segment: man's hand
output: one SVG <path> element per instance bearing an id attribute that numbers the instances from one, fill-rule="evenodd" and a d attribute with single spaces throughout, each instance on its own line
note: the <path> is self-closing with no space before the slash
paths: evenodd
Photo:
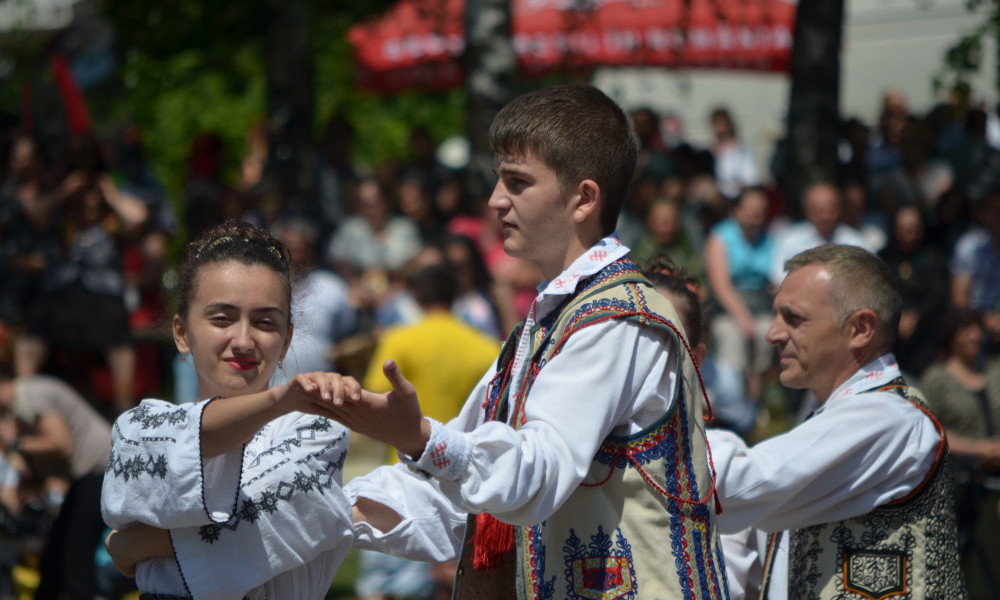
<path id="1" fill-rule="evenodd" d="M 363 389 L 358 398 L 350 398 L 340 405 L 334 403 L 329 406 L 329 413 L 337 420 L 353 430 L 395 447 L 401 452 L 415 460 L 421 456 L 431 433 L 430 423 L 423 418 L 414 386 L 402 374 L 397 364 L 390 359 L 383 364 L 383 371 L 393 390 L 381 395 Z"/>

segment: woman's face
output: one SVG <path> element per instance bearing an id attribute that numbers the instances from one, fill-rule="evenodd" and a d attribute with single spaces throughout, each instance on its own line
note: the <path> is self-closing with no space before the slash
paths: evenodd
<path id="1" fill-rule="evenodd" d="M 204 265 L 195 276 L 194 294 L 186 317 L 175 316 L 173 326 L 174 339 L 180 353 L 190 352 L 199 380 L 199 395 L 203 398 L 238 395 L 263 391 L 278 363 L 284 356 L 291 339 L 289 295 L 287 285 L 280 274 L 263 265 L 250 266 L 234 261 Z"/>
<path id="2" fill-rule="evenodd" d="M 982 327 L 976 323 L 972 323 L 961 328 L 956 333 L 952 343 L 952 353 L 958 357 L 972 359 L 977 358 L 982 348 L 984 335 Z"/>

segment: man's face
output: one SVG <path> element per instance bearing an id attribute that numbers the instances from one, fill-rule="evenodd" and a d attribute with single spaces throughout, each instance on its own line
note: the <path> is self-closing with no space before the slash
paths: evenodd
<path id="1" fill-rule="evenodd" d="M 823 185 L 812 188 L 808 193 L 805 199 L 805 218 L 812 223 L 823 238 L 830 238 L 840 221 L 841 215 L 841 204 L 836 190 L 830 186 Z"/>
<path id="2" fill-rule="evenodd" d="M 795 389 L 811 389 L 822 402 L 831 393 L 849 365 L 849 336 L 839 322 L 839 316 L 831 301 L 830 275 L 825 265 L 813 264 L 794 270 L 783 281 L 774 300 L 775 316 L 766 336 L 767 341 L 775 346 L 779 354 L 780 380 L 785 386 Z"/>
<path id="3" fill-rule="evenodd" d="M 505 252 L 511 256 L 528 260 L 538 265 L 547 278 L 552 278 L 565 268 L 568 248 L 574 231 L 572 192 L 564 192 L 559 184 L 556 173 L 539 159 L 530 154 L 522 158 L 498 156 L 495 162 L 498 181 L 489 200 L 489 207 L 496 211 L 499 218 Z"/>

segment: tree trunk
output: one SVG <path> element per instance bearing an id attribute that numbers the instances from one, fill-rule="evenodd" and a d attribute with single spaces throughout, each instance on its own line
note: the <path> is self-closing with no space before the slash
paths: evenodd
<path id="1" fill-rule="evenodd" d="M 489 194 L 495 178 L 493 174 L 493 157 L 487 146 L 488 129 L 499 109 L 511 99 L 511 89 L 517 73 L 517 62 L 512 43 L 510 2 L 504 0 L 466 0 L 466 43 L 465 62 L 467 101 L 467 134 L 470 146 L 470 160 L 467 172 L 466 191 L 475 199 Z"/>
<path id="2" fill-rule="evenodd" d="M 819 181 L 835 181 L 838 166 L 836 150 L 838 136 L 841 58 L 844 12 L 844 0 L 799 0 L 791 59 L 791 87 L 788 113 L 786 159 L 787 174 L 782 189 L 787 208 L 793 215 L 800 215 L 801 194 L 809 184 Z"/>
<path id="3" fill-rule="evenodd" d="M 305 0 L 270 0 L 267 12 L 268 18 L 265 54 L 267 87 L 268 162 L 265 173 L 267 180 L 276 187 L 286 210 L 303 214 L 311 214 L 315 208 L 313 134 L 314 106 L 314 80 L 308 21 L 309 17 L 309 2 Z"/>

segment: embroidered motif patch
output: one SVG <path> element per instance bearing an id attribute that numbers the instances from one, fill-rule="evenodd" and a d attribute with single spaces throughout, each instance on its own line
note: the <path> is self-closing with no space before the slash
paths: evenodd
<path id="1" fill-rule="evenodd" d="M 620 530 L 615 531 L 615 539 L 604 532 L 603 527 L 598 526 L 597 532 L 590 537 L 589 543 L 584 543 L 572 529 L 563 549 L 565 553 L 565 575 L 568 585 L 567 598 L 595 600 L 632 600 L 637 598 L 637 591 L 634 566 L 631 556 L 631 547 Z"/>
<path id="2" fill-rule="evenodd" d="M 581 598 L 604 600 L 625 597 L 632 593 L 634 586 L 631 575 L 631 568 L 630 561 L 624 557 L 587 557 L 572 561 L 571 565 L 573 570 L 573 590 Z"/>
<path id="3" fill-rule="evenodd" d="M 866 550 L 864 551 L 848 551 L 844 553 L 845 589 L 873 600 L 905 595 L 907 590 L 905 584 L 907 564 L 906 556 L 903 552 Z"/>

